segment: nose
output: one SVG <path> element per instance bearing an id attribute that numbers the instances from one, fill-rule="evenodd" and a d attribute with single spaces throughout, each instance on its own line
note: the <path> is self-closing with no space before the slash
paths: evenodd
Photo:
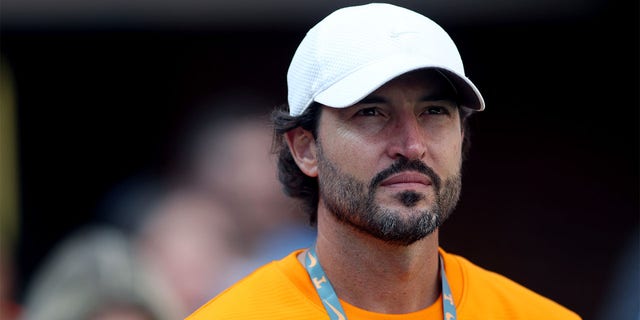
<path id="1" fill-rule="evenodd" d="M 415 117 L 411 117 L 411 119 L 406 118 L 396 123 L 393 129 L 391 142 L 388 148 L 388 154 L 392 159 L 396 159 L 400 157 L 406 158 L 410 160 L 423 159 L 427 150 L 426 135 Z"/>

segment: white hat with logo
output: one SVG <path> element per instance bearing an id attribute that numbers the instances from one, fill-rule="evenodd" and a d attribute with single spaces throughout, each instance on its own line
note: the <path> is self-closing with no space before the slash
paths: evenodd
<path id="1" fill-rule="evenodd" d="M 428 18 L 410 10 L 389 4 L 374 3 L 366 5 L 342 8 L 332 13 L 309 30 L 294 55 L 287 74 L 289 111 L 291 116 L 297 116 L 303 113 L 314 101 L 330 107 L 341 108 L 353 105 L 392 79 L 410 71 L 426 68 L 435 68 L 447 77 L 457 90 L 460 105 L 465 108 L 480 111 L 484 109 L 484 101 L 478 89 L 465 75 L 462 60 L 456 46 L 445 30 Z"/>

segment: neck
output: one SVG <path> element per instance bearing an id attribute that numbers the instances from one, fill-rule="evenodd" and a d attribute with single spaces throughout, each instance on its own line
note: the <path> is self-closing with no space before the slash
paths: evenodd
<path id="1" fill-rule="evenodd" d="M 440 286 L 437 230 L 426 238 L 407 246 L 390 244 L 356 230 L 352 227 L 336 220 L 329 212 L 318 214 L 318 229 L 317 250 L 318 258 L 339 298 L 359 308 L 375 312 L 395 314 L 414 312 L 425 308 L 435 302 L 440 293 Z"/>

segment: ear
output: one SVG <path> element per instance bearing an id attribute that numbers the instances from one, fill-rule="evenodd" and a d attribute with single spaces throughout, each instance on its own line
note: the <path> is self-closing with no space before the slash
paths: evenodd
<path id="1" fill-rule="evenodd" d="M 310 177 L 317 177 L 318 175 L 316 145 L 315 139 L 312 133 L 299 127 L 298 127 L 285 133 L 285 138 L 291 153 L 297 165 L 303 173 Z"/>

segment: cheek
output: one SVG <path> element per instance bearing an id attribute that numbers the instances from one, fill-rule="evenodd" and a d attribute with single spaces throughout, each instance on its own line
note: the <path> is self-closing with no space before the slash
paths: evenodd
<path id="1" fill-rule="evenodd" d="M 438 141 L 431 149 L 431 153 L 434 160 L 441 168 L 443 173 L 447 176 L 452 176 L 458 174 L 462 163 L 462 137 L 459 133 L 458 135 L 452 135 L 445 139 Z"/>
<path id="2" fill-rule="evenodd" d="M 331 136 L 325 136 L 321 142 L 322 151 L 325 158 L 335 164 L 343 171 L 357 178 L 363 179 L 368 177 L 367 172 L 376 170 L 374 167 L 378 162 L 375 155 L 380 155 L 378 151 L 379 147 L 374 141 L 370 141 L 366 136 L 350 130 L 343 129 L 338 127 Z"/>

